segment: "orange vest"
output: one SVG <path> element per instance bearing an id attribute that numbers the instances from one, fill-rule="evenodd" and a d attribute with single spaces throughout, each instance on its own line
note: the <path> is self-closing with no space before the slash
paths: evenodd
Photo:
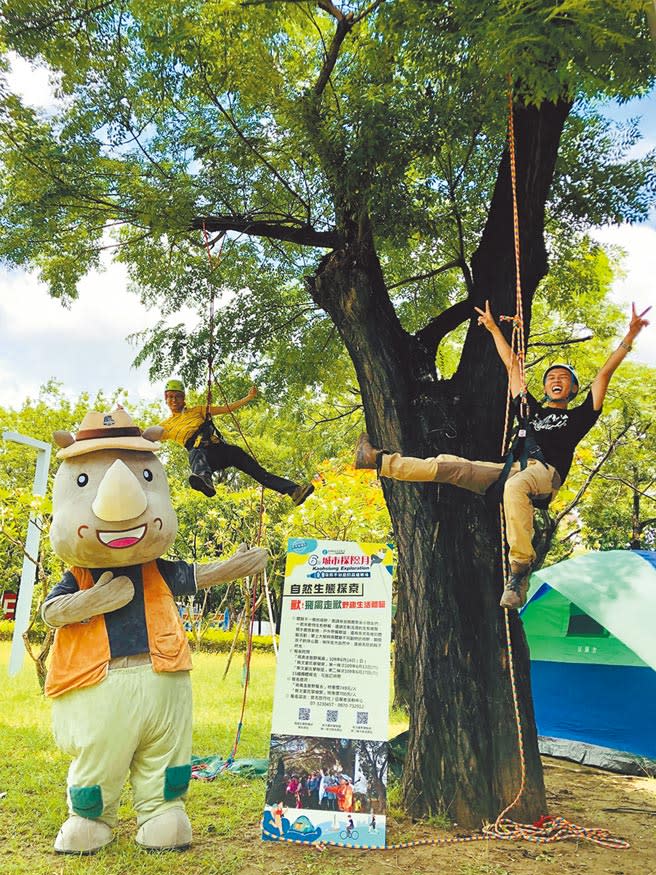
<path id="1" fill-rule="evenodd" d="M 45 684 L 45 695 L 55 698 L 71 690 L 97 684 L 105 678 L 111 657 L 109 641 L 104 616 L 99 614 L 84 622 L 75 623 L 58 628 L 55 635 L 50 664 Z M 188 642 L 171 591 L 161 575 L 155 561 L 142 566 L 145 616 L 149 649 L 153 670 L 157 672 L 172 672 L 192 669 L 192 663 Z M 82 591 L 95 585 L 90 570 L 76 567 L 70 570 Z"/>

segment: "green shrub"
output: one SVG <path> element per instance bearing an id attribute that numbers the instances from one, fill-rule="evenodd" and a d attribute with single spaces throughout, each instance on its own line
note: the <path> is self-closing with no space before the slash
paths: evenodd
<path id="1" fill-rule="evenodd" d="M 234 638 L 234 631 L 224 631 L 216 629 L 208 629 L 203 633 L 199 649 L 204 652 L 217 653 L 230 651 Z M 252 651 L 267 652 L 273 650 L 273 643 L 272 636 L 260 636 L 254 635 L 252 641 Z M 247 645 L 247 636 L 243 632 L 239 635 L 235 648 L 235 652 L 245 652 Z M 187 635 L 190 643 L 195 644 L 194 634 L 188 631 Z"/>
<path id="2" fill-rule="evenodd" d="M 214 629 L 209 629 L 203 634 L 199 650 L 205 652 L 216 653 L 229 652 L 234 638 L 234 631 L 225 631 Z M 273 649 L 272 636 L 253 636 L 252 650 L 262 652 L 269 652 Z M 15 621 L 5 620 L 0 620 L 0 640 L 10 641 L 13 637 Z M 41 643 L 45 636 L 45 630 L 41 628 L 36 628 L 30 631 L 29 640 L 35 643 Z M 235 648 L 235 652 L 246 652 L 247 640 L 245 633 L 240 633 Z M 195 639 L 192 632 L 186 632 L 191 645 L 195 647 Z"/>
<path id="3" fill-rule="evenodd" d="M 15 624 L 13 620 L 2 619 L 0 622 L 0 641 L 11 641 L 13 637 Z M 30 630 L 29 636 L 29 641 L 35 644 L 42 643 L 45 637 L 45 627 L 40 623 L 39 626 Z"/>

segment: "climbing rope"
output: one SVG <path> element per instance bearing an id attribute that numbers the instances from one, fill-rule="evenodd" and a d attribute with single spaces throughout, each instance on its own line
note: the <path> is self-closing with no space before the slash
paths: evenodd
<path id="1" fill-rule="evenodd" d="M 215 313 L 214 298 L 213 293 L 210 298 L 209 313 L 209 336 L 207 393 L 206 408 L 206 416 L 210 416 L 210 409 L 212 405 L 212 395 L 213 383 L 217 386 L 222 399 L 235 426 L 250 455 L 258 461 L 256 456 L 241 428 L 239 422 L 236 418 L 221 384 L 216 375 L 213 368 L 214 350 L 214 317 Z M 211 273 L 218 268 L 221 263 L 225 234 L 220 235 L 220 248 L 217 255 L 213 256 L 211 249 L 213 245 L 203 221 L 203 237 Z"/>
<path id="2" fill-rule="evenodd" d="M 514 662 L 509 609 L 504 608 L 504 622 L 507 647 L 508 667 L 517 735 L 520 770 L 519 788 L 514 798 L 498 815 L 494 824 L 485 828 L 484 832 L 492 838 L 519 838 L 540 843 L 558 841 L 570 838 L 583 838 L 609 848 L 628 848 L 629 844 L 624 840 L 611 836 L 607 830 L 580 827 L 562 818 L 545 816 L 533 825 L 517 823 L 505 817 L 521 800 L 526 786 L 526 762 L 522 721 Z M 512 320 L 511 352 L 505 419 L 501 449 L 502 457 L 509 451 L 510 411 L 512 398 L 511 377 L 516 360 L 518 366 L 520 381 L 520 398 L 518 414 L 520 421 L 527 419 L 528 409 L 525 362 L 525 352 L 526 344 L 522 296 L 520 234 L 517 189 L 516 151 L 512 87 L 508 89 L 508 145 L 512 200 L 514 249 L 516 280 L 516 308 L 514 317 L 501 317 Z M 506 524 L 502 501 L 499 505 L 503 580 L 505 588 L 508 581 L 509 569 L 505 550 L 506 536 Z"/>
<path id="3" fill-rule="evenodd" d="M 214 318 L 215 314 L 214 295 L 211 291 L 210 295 L 209 316 L 208 372 L 206 407 L 206 417 L 209 417 L 212 398 L 212 383 L 214 351 Z M 215 267 L 211 250 L 212 245 L 204 220 L 203 222 L 202 229 L 205 248 L 208 258 L 210 273 L 211 274 Z M 219 237 L 220 245 L 218 254 L 215 256 L 217 269 L 221 262 L 223 246 L 225 239 L 225 231 Z"/>
<path id="4" fill-rule="evenodd" d="M 608 849 L 624 850 L 630 847 L 628 842 L 611 834 L 608 830 L 601 828 L 587 828 L 579 826 L 561 817 L 544 816 L 534 824 L 522 824 L 507 820 L 499 821 L 492 827 L 485 827 L 480 832 L 459 836 L 422 839 L 383 845 L 371 845 L 349 842 L 339 842 L 328 840 L 311 842 L 298 839 L 289 839 L 271 832 L 262 826 L 263 835 L 266 839 L 283 843 L 308 846 L 320 851 L 324 850 L 328 847 L 337 847 L 364 850 L 388 851 L 427 846 L 449 846 L 486 841 L 513 841 L 522 840 L 538 844 L 551 844 L 567 840 L 586 841 Z"/>
<path id="5" fill-rule="evenodd" d="M 254 623 L 257 605 L 258 585 L 261 575 L 255 575 L 252 579 L 252 587 L 250 591 L 250 617 L 248 625 L 246 653 L 244 663 L 244 687 L 240 715 L 231 751 L 222 766 L 220 771 L 226 771 L 235 760 L 243 728 L 250 678 Z M 210 293 L 209 318 L 208 371 L 206 407 L 206 419 L 211 417 L 212 396 L 213 382 L 217 386 L 230 416 L 251 456 L 256 457 L 244 434 L 219 381 L 216 377 L 213 366 L 214 354 L 214 318 L 215 314 L 214 295 Z M 220 234 L 220 247 L 217 256 L 212 255 L 212 246 L 206 226 L 203 221 L 203 239 L 208 259 L 210 272 L 218 268 L 221 262 L 225 233 Z M 260 545 L 263 535 L 265 505 L 264 500 L 264 486 L 260 486 L 260 494 L 256 546 Z"/>
<path id="6" fill-rule="evenodd" d="M 527 409 L 527 396 L 524 364 L 525 360 L 525 336 L 524 332 L 521 275 L 521 259 L 517 186 L 516 153 L 514 130 L 513 95 L 509 87 L 508 96 L 508 145 L 512 200 L 514 250 L 516 281 L 515 286 L 516 306 L 511 341 L 511 359 L 508 372 L 508 390 L 506 394 L 506 406 L 504 428 L 501 449 L 502 457 L 507 453 L 511 418 L 510 413 L 512 399 L 511 384 L 511 376 L 516 358 L 519 369 L 521 387 L 520 392 L 520 414 L 524 405 Z M 524 736 L 514 663 L 509 610 L 504 608 L 504 621 L 508 659 L 507 658 L 517 736 L 520 771 L 520 783 L 515 797 L 498 815 L 492 829 L 494 835 L 505 835 L 508 829 L 508 823 L 504 816 L 518 804 L 525 790 L 526 778 L 526 762 L 524 744 Z M 508 581 L 509 569 L 505 550 L 506 536 L 506 526 L 503 502 L 499 502 L 502 568 L 504 588 Z"/>

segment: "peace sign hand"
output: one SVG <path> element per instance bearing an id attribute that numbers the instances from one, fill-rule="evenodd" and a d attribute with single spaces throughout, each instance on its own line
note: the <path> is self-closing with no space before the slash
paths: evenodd
<path id="1" fill-rule="evenodd" d="M 491 312 L 489 304 L 489 300 L 485 300 L 485 311 L 475 306 L 474 309 L 479 315 L 477 322 L 479 326 L 483 326 L 489 331 L 493 331 L 496 326 L 495 320 Z"/>
<path id="2" fill-rule="evenodd" d="M 632 312 L 630 324 L 628 331 L 628 333 L 633 339 L 637 336 L 643 328 L 649 324 L 649 320 L 642 318 L 648 313 L 652 306 L 647 307 L 642 313 L 636 313 L 635 304 L 632 302 Z"/>

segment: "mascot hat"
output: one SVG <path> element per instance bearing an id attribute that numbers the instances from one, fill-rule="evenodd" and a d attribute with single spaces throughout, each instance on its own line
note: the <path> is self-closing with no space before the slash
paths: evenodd
<path id="1" fill-rule="evenodd" d="M 61 447 L 56 458 L 65 459 L 104 449 L 118 449 L 151 452 L 160 448 L 160 443 L 144 437 L 127 412 L 123 408 L 119 407 L 110 413 L 91 411 L 86 414 L 75 437 L 68 432 L 62 431 L 55 432 L 54 440 Z"/>

